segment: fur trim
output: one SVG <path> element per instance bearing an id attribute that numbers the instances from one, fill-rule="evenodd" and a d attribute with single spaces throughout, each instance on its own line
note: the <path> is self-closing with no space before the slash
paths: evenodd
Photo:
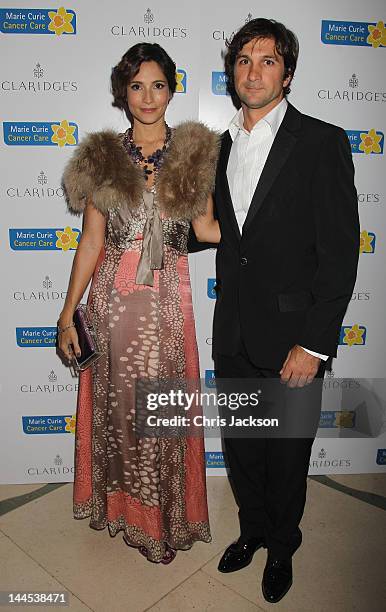
<path id="1" fill-rule="evenodd" d="M 143 189 L 143 179 L 141 170 L 129 160 L 118 134 L 112 131 L 102 131 L 89 134 L 80 144 L 65 168 L 62 181 L 69 210 L 76 214 L 81 214 L 84 210 L 87 201 L 90 197 L 94 206 L 105 215 L 110 208 L 134 209 L 138 207 Z"/>
<path id="2" fill-rule="evenodd" d="M 157 183 L 157 197 L 163 210 L 168 217 L 192 219 L 206 212 L 207 198 L 213 190 L 220 143 L 219 135 L 200 122 L 188 121 L 179 125 L 176 129 L 163 165 L 160 171 Z"/>
<path id="3" fill-rule="evenodd" d="M 131 161 L 122 145 L 121 136 L 112 131 L 103 131 L 90 134 L 82 141 L 66 166 L 62 182 L 69 210 L 80 215 L 84 210 L 87 200 L 91 199 L 95 207 L 105 215 L 110 208 L 120 209 L 122 217 L 125 218 L 125 213 L 138 207 L 145 184 L 141 169 Z M 159 172 L 157 180 L 157 199 L 160 207 L 166 216 L 174 219 L 185 218 L 190 220 L 205 212 L 207 199 L 214 186 L 215 173 L 220 144 L 219 135 L 199 122 L 188 121 L 182 124 L 175 129 L 164 163 Z"/>

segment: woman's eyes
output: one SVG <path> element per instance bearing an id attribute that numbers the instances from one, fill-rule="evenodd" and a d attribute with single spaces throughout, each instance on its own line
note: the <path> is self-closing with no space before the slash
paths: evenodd
<path id="1" fill-rule="evenodd" d="M 134 83 L 129 87 L 134 91 L 138 91 L 140 90 L 142 86 L 138 83 Z M 165 87 L 165 83 L 161 82 L 157 82 L 159 83 L 154 83 L 153 87 L 156 89 L 162 89 Z"/>

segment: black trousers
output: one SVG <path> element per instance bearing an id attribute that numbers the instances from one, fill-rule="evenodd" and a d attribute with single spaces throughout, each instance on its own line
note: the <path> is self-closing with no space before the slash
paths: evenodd
<path id="1" fill-rule="evenodd" d="M 279 558 L 290 558 L 301 544 L 302 536 L 299 526 L 305 505 L 308 468 L 314 437 L 289 438 L 232 438 L 228 437 L 223 439 L 226 465 L 229 469 L 232 486 L 239 508 L 239 517 L 241 538 L 246 539 L 250 537 L 264 537 L 269 553 Z M 215 355 L 215 372 L 217 378 L 280 378 L 279 372 L 252 365 L 244 348 L 236 356 Z M 322 361 L 316 377 L 323 378 L 326 364 Z M 320 395 L 318 409 L 320 415 L 322 385 L 320 383 Z"/>

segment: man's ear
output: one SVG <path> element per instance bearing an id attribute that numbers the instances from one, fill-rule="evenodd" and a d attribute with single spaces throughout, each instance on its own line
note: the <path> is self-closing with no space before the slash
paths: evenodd
<path id="1" fill-rule="evenodd" d="M 290 73 L 283 81 L 283 88 L 287 87 L 291 82 L 292 80 L 292 74 Z"/>

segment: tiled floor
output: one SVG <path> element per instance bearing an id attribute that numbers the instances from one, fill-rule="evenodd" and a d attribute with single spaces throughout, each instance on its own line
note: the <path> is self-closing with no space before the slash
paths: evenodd
<path id="1" fill-rule="evenodd" d="M 331 476 L 324 483 L 312 478 L 308 480 L 308 501 L 302 523 L 303 544 L 294 557 L 294 585 L 284 599 L 273 607 L 262 598 L 260 582 L 267 554 L 262 550 L 257 552 L 251 565 L 241 571 L 227 575 L 217 572 L 217 564 L 223 550 L 238 534 L 236 508 L 227 479 L 223 477 L 209 477 L 208 482 L 210 512 L 213 540 L 211 544 L 198 543 L 189 552 L 179 552 L 176 560 L 169 567 L 148 563 L 135 551 L 124 544 L 120 535 L 112 539 L 106 530 L 98 532 L 89 528 L 87 520 L 74 521 L 71 514 L 72 484 L 66 484 L 34 499 L 25 494 L 36 494 L 43 486 L 18 485 L 0 486 L 0 508 L 3 513 L 0 519 L 0 590 L 70 591 L 70 606 L 64 609 L 73 611 L 122 612 L 178 612 L 183 611 L 244 612 L 274 609 L 291 612 L 385 612 L 386 584 L 384 564 L 386 545 L 386 475 Z M 342 490 L 335 489 L 333 484 L 344 485 Z M 24 504 L 16 507 L 18 495 Z M 3 611 L 15 608 L 0 607 Z"/>

